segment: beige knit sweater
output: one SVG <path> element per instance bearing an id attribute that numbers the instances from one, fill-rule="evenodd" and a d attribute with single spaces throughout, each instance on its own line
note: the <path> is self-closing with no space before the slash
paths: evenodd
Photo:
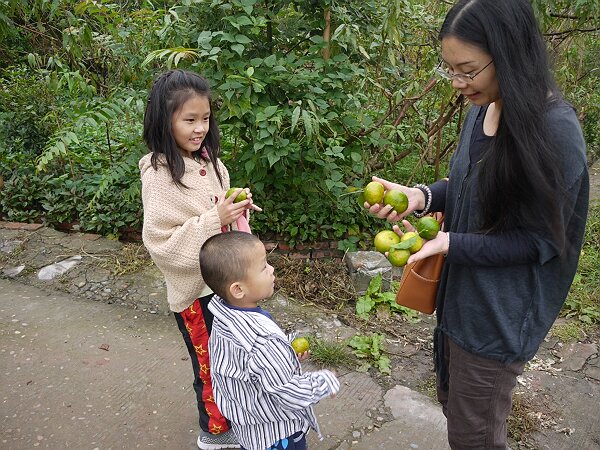
<path id="1" fill-rule="evenodd" d="M 169 307 L 173 312 L 180 312 L 189 307 L 200 294 L 205 286 L 200 274 L 199 261 L 199 252 L 202 245 L 208 238 L 221 232 L 221 224 L 216 206 L 216 199 L 223 197 L 230 186 L 229 175 L 224 165 L 219 160 L 219 169 L 222 175 L 224 186 L 220 186 L 214 167 L 210 162 L 197 162 L 189 158 L 185 158 L 185 172 L 182 181 L 189 189 L 177 186 L 172 180 L 169 170 L 164 164 L 158 164 L 158 170 L 154 170 L 150 162 L 151 154 L 147 154 L 139 162 L 142 184 L 142 198 L 144 214 L 142 239 L 154 262 L 165 277 Z"/>

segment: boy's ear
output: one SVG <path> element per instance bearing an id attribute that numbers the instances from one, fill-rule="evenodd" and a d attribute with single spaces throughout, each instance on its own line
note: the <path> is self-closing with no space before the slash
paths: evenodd
<path id="1" fill-rule="evenodd" d="M 240 282 L 235 282 L 231 284 L 229 288 L 229 292 L 233 299 L 240 300 L 244 297 L 244 292 L 242 286 Z"/>

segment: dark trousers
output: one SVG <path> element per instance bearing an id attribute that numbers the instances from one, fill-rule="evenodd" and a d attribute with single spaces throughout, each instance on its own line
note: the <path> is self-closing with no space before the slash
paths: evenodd
<path id="1" fill-rule="evenodd" d="M 208 348 L 208 341 L 212 327 L 213 316 L 207 306 L 213 294 L 197 299 L 192 305 L 180 313 L 174 313 L 175 318 L 186 345 L 191 361 L 194 373 L 194 379 L 193 386 L 196 393 L 200 428 L 204 431 L 214 434 L 218 434 L 228 431 L 230 427 L 229 423 L 223 416 L 215 404 L 210 373 L 210 368 Z"/>
<path id="2" fill-rule="evenodd" d="M 438 380 L 437 396 L 447 420 L 449 445 L 453 450 L 474 449 L 481 450 L 500 449 L 505 450 L 507 446 L 507 437 L 506 422 L 511 410 L 512 400 L 512 392 L 516 384 L 516 377 L 523 372 L 525 362 L 517 362 L 507 365 L 495 360 L 484 358 L 468 352 L 461 348 L 444 336 L 444 359 L 449 375 L 447 392 L 441 388 Z"/>

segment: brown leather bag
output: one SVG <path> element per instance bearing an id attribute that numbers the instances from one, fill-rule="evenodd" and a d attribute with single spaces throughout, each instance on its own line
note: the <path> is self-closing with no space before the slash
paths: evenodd
<path id="1" fill-rule="evenodd" d="M 419 261 L 404 266 L 398 290 L 396 296 L 396 300 L 397 304 L 428 314 L 432 314 L 435 309 L 436 296 L 441 273 L 445 258 L 444 254 L 436 254 Z M 443 222 L 443 215 L 435 218 L 441 223 Z"/>

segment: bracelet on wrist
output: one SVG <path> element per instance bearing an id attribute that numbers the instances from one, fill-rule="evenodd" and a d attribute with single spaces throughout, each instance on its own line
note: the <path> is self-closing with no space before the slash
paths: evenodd
<path id="1" fill-rule="evenodd" d="M 431 206 L 432 198 L 432 194 L 431 190 L 427 185 L 421 184 L 417 184 L 413 187 L 420 189 L 423 193 L 425 198 L 425 206 L 422 210 L 418 211 L 419 210 L 413 211 L 413 215 L 418 218 L 420 218 L 424 216 L 428 213 Z"/>

